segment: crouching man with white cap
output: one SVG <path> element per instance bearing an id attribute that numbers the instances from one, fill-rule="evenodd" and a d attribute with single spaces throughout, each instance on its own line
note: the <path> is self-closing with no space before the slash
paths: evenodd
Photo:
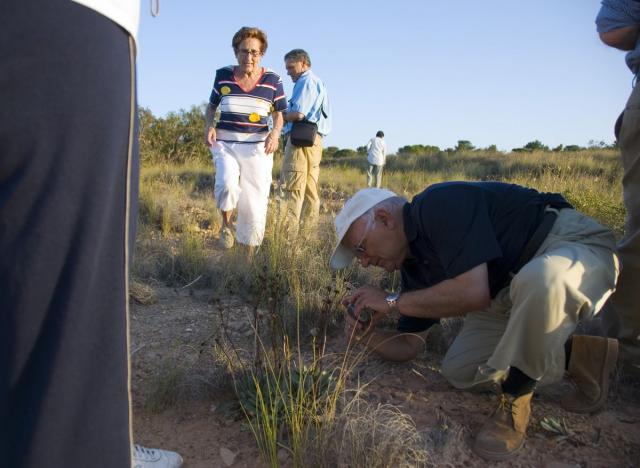
<path id="1" fill-rule="evenodd" d="M 485 389 L 500 383 L 499 405 L 475 436 L 474 452 L 489 460 L 502 460 L 511 457 L 523 446 L 531 409 L 530 402 L 535 387 L 560 380 L 567 368 L 577 386 L 562 402 L 566 410 L 585 413 L 597 411 L 606 403 L 609 375 L 617 363 L 617 340 L 598 337 L 572 335 L 579 320 L 592 318 L 613 291 L 618 272 L 613 232 L 575 210 L 560 194 L 541 193 L 521 186 L 495 182 L 448 182 L 432 185 L 409 202 L 390 191 L 373 188 L 361 190 L 348 200 L 335 220 L 338 242 L 330 262 L 334 269 L 345 268 L 357 257 L 363 267 L 374 265 L 389 271 L 401 270 L 402 292 L 390 293 L 371 286 L 361 287 L 343 301 L 353 305 L 356 318 L 365 307 L 375 312 L 367 326 L 347 315 L 345 332 L 388 360 L 405 361 L 414 358 L 422 349 L 427 329 L 441 318 L 465 315 L 464 326 L 444 357 L 441 372 L 453 386 L 462 389 Z M 396 331 L 377 331 L 374 324 L 391 311 L 399 314 Z"/>

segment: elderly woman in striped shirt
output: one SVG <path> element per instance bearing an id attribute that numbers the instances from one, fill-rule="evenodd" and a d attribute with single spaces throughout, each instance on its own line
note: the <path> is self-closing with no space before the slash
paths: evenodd
<path id="1" fill-rule="evenodd" d="M 206 113 L 205 142 L 212 152 L 216 173 L 214 191 L 218 208 L 222 211 L 223 223 L 220 239 L 221 247 L 230 248 L 235 244 L 232 223 L 233 210 L 237 208 L 237 225 L 235 235 L 238 243 L 247 246 L 247 252 L 250 257 L 255 247 L 261 245 L 265 229 L 269 193 L 272 177 L 273 153 L 277 149 L 283 122 L 282 112 L 286 107 L 286 99 L 280 75 L 259 65 L 268 45 L 266 34 L 258 28 L 243 27 L 233 37 L 232 46 L 239 65 L 218 68 Z M 269 130 L 268 117 L 272 116 L 272 126 Z M 213 119 L 218 111 L 220 117 Z"/>

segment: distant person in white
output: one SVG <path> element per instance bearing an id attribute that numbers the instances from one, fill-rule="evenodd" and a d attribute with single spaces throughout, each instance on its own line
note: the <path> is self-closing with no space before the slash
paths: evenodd
<path id="1" fill-rule="evenodd" d="M 384 140 L 384 134 L 382 131 L 378 131 L 375 137 L 371 138 L 366 146 L 367 152 L 368 169 L 367 174 L 367 186 L 372 187 L 375 179 L 375 188 L 381 188 L 383 167 L 385 163 L 387 151 L 386 144 Z"/>

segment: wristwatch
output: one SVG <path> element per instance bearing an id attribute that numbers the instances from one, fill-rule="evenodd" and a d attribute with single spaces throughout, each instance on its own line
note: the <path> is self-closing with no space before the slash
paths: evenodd
<path id="1" fill-rule="evenodd" d="M 397 303 L 401 293 L 399 291 L 390 294 L 385 297 L 385 301 L 386 301 L 388 306 L 389 306 L 390 311 L 397 311 L 398 307 Z"/>

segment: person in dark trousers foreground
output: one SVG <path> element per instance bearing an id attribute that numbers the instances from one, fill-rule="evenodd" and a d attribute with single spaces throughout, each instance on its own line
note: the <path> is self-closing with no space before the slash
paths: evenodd
<path id="1" fill-rule="evenodd" d="M 128 343 L 128 272 L 135 230 L 138 168 L 135 92 L 135 41 L 139 4 L 116 1 L 82 1 L 96 6 L 101 12 L 69 0 L 7 0 L 0 5 L 0 191 L 0 466 L 16 468 L 130 467 L 173 468 L 182 464 L 179 454 L 132 445 Z"/>
<path id="2" fill-rule="evenodd" d="M 346 268 L 356 257 L 363 267 L 376 266 L 401 273 L 402 291 L 390 293 L 372 286 L 361 287 L 344 300 L 357 318 L 365 308 L 374 312 L 371 321 L 365 324 L 346 315 L 345 333 L 389 360 L 402 361 L 412 359 L 421 351 L 428 328 L 442 318 L 465 315 L 464 326 L 446 354 L 442 363 L 442 374 L 456 388 L 483 390 L 500 384 L 498 407 L 476 434 L 473 450 L 488 460 L 504 460 L 514 455 L 523 445 L 531 409 L 530 401 L 535 387 L 560 380 L 567 366 L 577 386 L 561 403 L 568 411 L 594 412 L 606 403 L 609 376 L 617 359 L 617 340 L 598 337 L 571 336 L 579 320 L 592 318 L 613 290 L 618 271 L 613 232 L 577 211 L 559 194 L 540 193 L 526 187 L 496 182 L 446 182 L 429 186 L 409 202 L 388 190 L 373 188 L 361 190 L 347 201 L 335 220 L 338 242 L 330 262 L 333 269 Z M 377 330 L 375 324 L 384 314 L 399 313 L 396 331 Z"/>

